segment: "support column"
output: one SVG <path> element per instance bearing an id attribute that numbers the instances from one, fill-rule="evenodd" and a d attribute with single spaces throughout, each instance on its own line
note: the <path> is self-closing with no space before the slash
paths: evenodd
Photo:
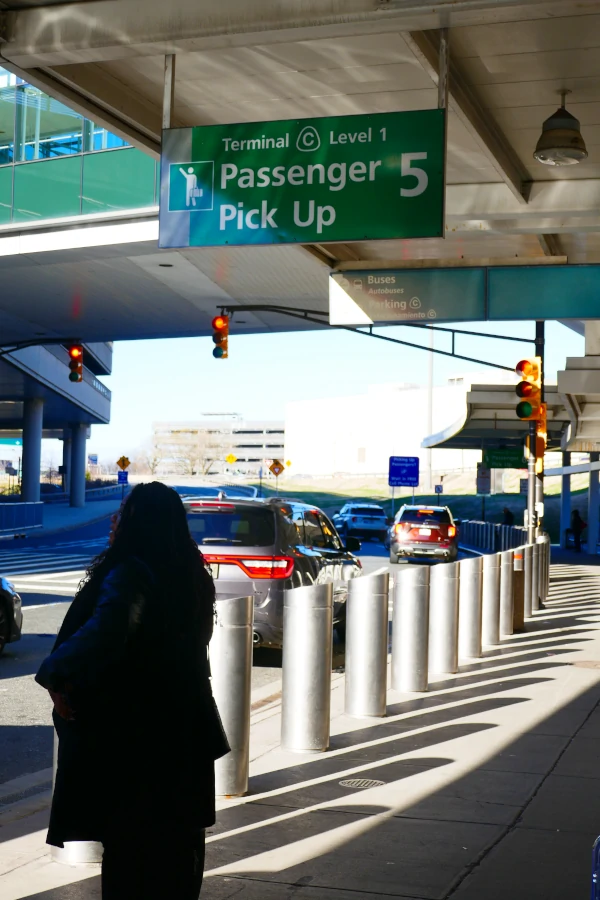
<path id="1" fill-rule="evenodd" d="M 565 548 L 567 544 L 566 541 L 566 531 L 570 528 L 571 512 L 571 476 L 562 474 L 561 479 L 560 520 L 560 530 L 559 541 L 561 548 Z M 562 452 L 562 466 L 571 466 L 571 452 Z"/>
<path id="2" fill-rule="evenodd" d="M 85 506 L 85 490 L 86 456 L 87 424 L 83 423 L 77 423 L 72 426 L 71 472 L 70 483 L 70 506 L 80 508 Z"/>
<path id="3" fill-rule="evenodd" d="M 591 471 L 589 481 L 588 502 L 587 553 L 593 555 L 597 554 L 597 546 L 599 531 L 599 502 L 600 498 L 599 483 L 599 471 Z M 600 455 L 598 452 L 590 453 L 590 462 L 598 462 Z"/>
<path id="4" fill-rule="evenodd" d="M 44 400 L 40 398 L 32 398 L 24 401 L 23 428 L 22 471 L 22 483 L 21 494 L 23 502 L 38 502 L 40 497 L 41 451 Z"/>
<path id="5" fill-rule="evenodd" d="M 62 483 L 63 491 L 68 493 L 70 489 L 71 456 L 72 448 L 72 437 L 70 428 L 66 427 L 63 432 L 63 449 L 62 466 L 63 470 L 62 477 Z"/>

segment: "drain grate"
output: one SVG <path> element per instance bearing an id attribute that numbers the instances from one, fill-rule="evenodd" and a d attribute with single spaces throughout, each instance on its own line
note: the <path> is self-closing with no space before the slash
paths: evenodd
<path id="1" fill-rule="evenodd" d="M 384 785 L 384 781 L 369 779 L 347 779 L 340 782 L 340 786 L 353 789 L 365 789 L 372 788 Z"/>

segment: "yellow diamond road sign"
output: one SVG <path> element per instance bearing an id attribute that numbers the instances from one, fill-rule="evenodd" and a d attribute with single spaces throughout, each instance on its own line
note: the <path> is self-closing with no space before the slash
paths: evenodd
<path id="1" fill-rule="evenodd" d="M 232 452 L 225 457 L 225 461 L 229 464 L 234 464 L 237 460 L 237 458 Z"/>
<path id="2" fill-rule="evenodd" d="M 129 467 L 130 463 L 130 461 L 126 456 L 122 456 L 116 463 L 119 468 L 124 471 L 125 470 Z"/>
<path id="3" fill-rule="evenodd" d="M 278 460 L 273 460 L 273 461 L 269 468 L 272 473 L 276 478 L 279 477 L 284 470 L 283 464 Z"/>

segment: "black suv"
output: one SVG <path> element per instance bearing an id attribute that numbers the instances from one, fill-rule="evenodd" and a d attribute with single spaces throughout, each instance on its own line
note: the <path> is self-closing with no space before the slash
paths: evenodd
<path id="1" fill-rule="evenodd" d="M 245 595 L 249 590 L 254 596 L 254 646 L 282 647 L 283 630 L 283 596 L 286 589 L 314 584 L 332 582 L 334 587 L 334 621 L 339 633 L 344 631 L 348 580 L 361 575 L 361 563 L 350 551 L 361 549 L 357 538 L 347 538 L 345 546 L 328 517 L 319 509 L 299 502 L 278 499 L 262 500 L 220 500 L 185 498 L 185 502 L 190 530 L 212 571 L 218 595 Z"/>

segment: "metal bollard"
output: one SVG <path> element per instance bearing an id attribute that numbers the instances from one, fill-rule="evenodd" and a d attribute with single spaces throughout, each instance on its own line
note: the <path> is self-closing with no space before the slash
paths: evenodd
<path id="1" fill-rule="evenodd" d="M 249 776 L 249 750 L 254 602 L 252 597 L 216 598 L 216 620 L 210 647 L 210 657 L 213 693 L 232 752 L 215 762 L 216 795 L 227 797 L 241 796 L 247 793 Z"/>
<path id="2" fill-rule="evenodd" d="M 537 542 L 531 545 L 532 560 L 531 571 L 532 571 L 531 588 L 531 605 L 532 613 L 540 610 L 540 546 Z"/>
<path id="3" fill-rule="evenodd" d="M 333 647 L 333 583 L 327 583 L 291 589 L 284 596 L 282 680 L 282 711 L 281 742 L 284 749 L 300 752 L 318 752 L 329 748 L 330 729 L 331 676 Z"/>
<path id="4" fill-rule="evenodd" d="M 524 592 L 525 582 L 524 562 L 525 550 L 525 546 L 521 546 L 514 549 L 513 581 L 513 632 L 519 632 L 524 630 L 525 608 L 525 596 Z"/>
<path id="5" fill-rule="evenodd" d="M 406 570 L 396 577 L 394 593 L 392 641 L 392 689 L 403 692 L 413 692 L 426 691 L 428 684 L 429 605 L 430 581 L 430 568 L 426 566 L 415 566 Z"/>
<path id="6" fill-rule="evenodd" d="M 501 554 L 495 553 L 483 557 L 482 615 L 482 628 L 481 637 L 482 645 L 486 646 L 498 644 L 500 640 L 500 576 Z"/>
<path id="7" fill-rule="evenodd" d="M 469 559 L 460 560 L 459 613 L 458 650 L 459 658 L 479 658 L 482 654 L 482 556 Z"/>
<path id="8" fill-rule="evenodd" d="M 451 674 L 458 671 L 459 575 L 459 562 L 436 565 L 431 571 L 430 578 L 429 641 L 429 674 Z"/>
<path id="9" fill-rule="evenodd" d="M 346 617 L 345 675 L 345 711 L 347 715 L 360 717 L 385 716 L 386 710 L 388 641 L 389 629 L 389 573 L 384 571 L 353 579 L 349 583 Z"/>
<path id="10" fill-rule="evenodd" d="M 524 573 L 524 619 L 531 618 L 532 614 L 532 544 L 526 544 L 523 549 Z"/>
<path id="11" fill-rule="evenodd" d="M 69 865 L 100 865 L 103 853 L 103 847 L 101 843 L 89 841 L 71 841 L 65 842 L 63 848 L 51 846 L 51 858 L 53 862 Z M 56 777 L 58 753 L 58 739 L 55 731 L 54 733 L 53 764 L 53 789 L 56 781 Z"/>
<path id="12" fill-rule="evenodd" d="M 501 553 L 500 576 L 500 637 L 509 636 L 513 634 L 513 576 L 514 552 L 511 548 Z"/>

